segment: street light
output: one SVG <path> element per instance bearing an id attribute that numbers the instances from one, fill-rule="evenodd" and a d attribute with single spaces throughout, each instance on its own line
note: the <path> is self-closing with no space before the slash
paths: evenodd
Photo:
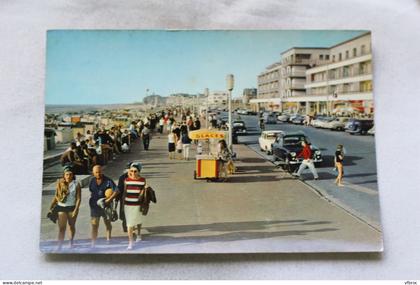
<path id="1" fill-rule="evenodd" d="M 231 107 L 232 91 L 234 87 L 234 78 L 233 74 L 228 74 L 226 77 L 227 88 L 229 92 L 228 99 L 228 122 L 229 126 L 228 131 L 228 142 L 229 140 L 228 146 L 231 152 L 232 150 L 232 112 Z"/>

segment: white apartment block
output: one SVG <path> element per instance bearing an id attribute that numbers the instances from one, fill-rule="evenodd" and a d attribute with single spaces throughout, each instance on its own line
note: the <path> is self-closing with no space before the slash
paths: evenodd
<path id="1" fill-rule="evenodd" d="M 280 106 L 280 102 L 279 97 L 280 99 L 281 81 L 281 66 L 282 68 L 281 62 L 278 62 L 266 67 L 266 70 L 259 74 L 257 80 L 258 84 L 257 93 L 257 99 L 253 99 L 251 103 L 258 103 L 260 107 L 268 108 L 269 107 L 278 109 Z"/>
<path id="2" fill-rule="evenodd" d="M 228 92 L 226 91 L 214 91 L 210 93 L 208 97 L 208 102 L 209 106 L 216 107 L 218 107 L 227 106 L 228 98 Z"/>
<path id="3" fill-rule="evenodd" d="M 371 33 L 366 33 L 362 35 L 334 46 L 330 48 L 330 52 L 331 60 L 326 64 L 306 70 L 306 94 L 305 113 L 343 113 L 345 109 L 347 112 L 351 111 L 369 114 L 373 112 L 372 73 Z"/>
<path id="4" fill-rule="evenodd" d="M 282 82 L 281 97 L 285 98 L 305 95 L 306 71 L 310 67 L 326 63 L 330 58 L 330 52 L 328 48 L 304 48 L 294 47 L 281 54 L 282 60 Z"/>

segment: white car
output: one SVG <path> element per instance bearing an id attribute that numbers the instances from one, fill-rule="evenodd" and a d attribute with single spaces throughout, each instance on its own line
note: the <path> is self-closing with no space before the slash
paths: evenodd
<path id="1" fill-rule="evenodd" d="M 268 131 L 263 131 L 260 136 L 258 140 L 259 142 L 260 149 L 268 154 L 272 154 L 272 145 L 275 141 L 278 136 L 284 135 L 284 132 L 280 130 L 272 130 Z"/>

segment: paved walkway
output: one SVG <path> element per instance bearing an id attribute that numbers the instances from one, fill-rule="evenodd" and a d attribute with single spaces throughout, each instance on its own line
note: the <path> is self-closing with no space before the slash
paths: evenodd
<path id="1" fill-rule="evenodd" d="M 226 183 L 215 183 L 192 179 L 196 160 L 184 161 L 167 159 L 166 136 L 157 135 L 153 138 L 150 151 L 140 150 L 140 144 L 135 144 L 131 153 L 121 155 L 107 166 L 104 173 L 117 180 L 127 161 L 138 159 L 144 163 L 143 174 L 156 191 L 158 203 L 152 205 L 144 226 L 144 241 L 138 243 L 132 253 L 224 253 L 255 252 L 328 252 L 377 251 L 382 249 L 382 240 L 381 233 L 373 228 L 322 198 L 308 186 L 292 178 L 281 170 L 275 170 L 272 164 L 266 161 L 245 145 L 235 145 L 235 150 L 238 154 L 238 172 Z M 76 253 L 127 253 L 127 236 L 122 230 L 120 221 L 114 223 L 113 242 L 109 245 L 104 242 L 104 227 L 101 223 L 99 245 L 93 252 L 89 247 L 90 241 L 89 208 L 87 203 L 89 195 L 88 189 L 83 189 L 81 208 L 77 223 L 76 245 L 75 249 L 64 249 L 63 252 Z M 43 218 L 41 228 L 41 250 L 45 252 L 54 252 L 58 226 Z M 48 206 L 52 196 L 46 192 L 43 196 L 42 218 L 46 216 Z M 190 155 L 196 154 L 193 149 Z"/>

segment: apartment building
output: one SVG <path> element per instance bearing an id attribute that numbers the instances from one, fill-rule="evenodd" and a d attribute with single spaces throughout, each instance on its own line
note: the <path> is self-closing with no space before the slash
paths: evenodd
<path id="1" fill-rule="evenodd" d="M 358 113 L 369 114 L 373 113 L 372 72 L 371 33 L 369 32 L 357 37 L 338 44 L 330 48 L 330 61 L 325 64 L 311 68 L 306 71 L 306 82 L 305 86 L 306 90 L 306 113 Z"/>
<path id="2" fill-rule="evenodd" d="M 266 109 L 275 110 L 281 108 L 280 101 L 281 79 L 281 62 L 277 62 L 270 65 L 269 64 L 263 72 L 259 74 L 257 80 L 258 84 L 257 93 L 257 98 L 250 101 L 253 103 L 258 103 L 258 107 Z"/>
<path id="3" fill-rule="evenodd" d="M 296 112 L 301 109 L 304 103 L 296 102 L 297 101 L 289 98 L 304 97 L 306 94 L 305 83 L 306 85 L 306 72 L 309 68 L 327 63 L 330 59 L 330 48 L 298 47 L 294 47 L 281 53 L 282 62 L 281 71 L 281 96 L 283 104 L 282 109 L 291 111 L 292 112 Z"/>

